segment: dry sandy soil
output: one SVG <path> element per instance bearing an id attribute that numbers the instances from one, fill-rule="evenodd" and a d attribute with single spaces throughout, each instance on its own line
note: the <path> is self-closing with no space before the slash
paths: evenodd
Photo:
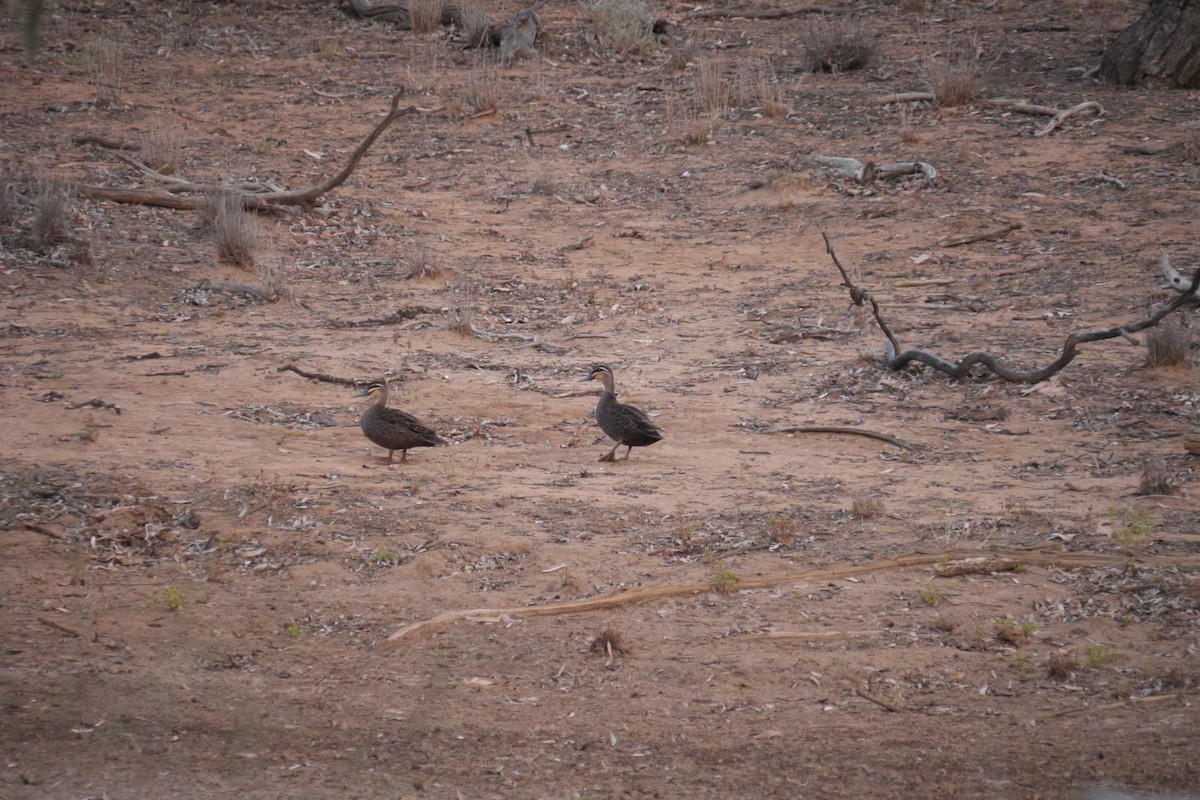
<path id="1" fill-rule="evenodd" d="M 928 369 L 887 372 L 879 327 L 853 307 L 820 241 L 826 230 L 856 281 L 874 291 L 901 340 L 956 359 L 980 347 L 1024 368 L 1050 364 L 1067 334 L 1135 321 L 1172 296 L 1157 272 L 1163 249 L 1187 272 L 1200 261 L 1200 97 L 1165 87 L 1118 90 L 1085 77 L 1104 44 L 1139 12 L 1118 2 L 849 4 L 845 18 L 874 32 L 875 60 L 858 72 L 808 74 L 801 41 L 814 19 L 690 19 L 682 2 L 656 9 L 671 24 L 664 44 L 640 57 L 603 51 L 579 5 L 545 6 L 544 59 L 492 70 L 449 31 L 424 36 L 347 17 L 332 2 L 160 3 L 61 1 L 46 22 L 46 49 L 30 62 L 10 25 L 0 55 L 1 154 L 13 212 L 3 226 L 0 394 L 8 420 L 0 434 L 1 797 L 365 797 L 448 798 L 1075 797 L 1101 786 L 1200 792 L 1198 461 L 1181 444 L 1200 424 L 1196 371 L 1146 367 L 1146 347 L 1119 339 L 1091 344 L 1056 378 L 1029 388 L 980 376 L 959 383 Z M 144 179 L 112 150 L 74 137 L 181 147 L 180 177 L 309 186 L 340 169 L 402 84 L 419 111 L 397 121 L 317 211 L 256 217 L 257 269 L 224 264 L 192 212 L 73 198 L 69 240 L 39 249 L 30 238 L 35 180 L 134 188 Z M 1104 107 L 1035 138 L 1047 118 L 982 106 L 879 105 L 881 94 L 926 89 L 929 59 L 978 51 L 986 94 L 1064 107 L 1092 99 Z M 393 404 L 422 418 L 451 441 L 390 468 L 359 432 L 353 382 L 393 375 Z M 621 398 L 651 412 L 666 440 L 613 465 L 596 462 L 609 446 L 590 417 L 598 384 L 577 382 L 597 361 L 613 365 Z M 908 178 L 862 187 L 818 167 L 815 155 L 933 162 L 937 183 Z M 704 142 L 685 142 L 700 75 L 715 64 L 732 92 Z M 912 450 L 862 436 L 779 432 L 797 425 L 847 425 L 900 437 Z M 205 279 L 283 287 L 277 303 L 212 290 Z M 1158 457 L 1175 496 L 1138 495 L 1146 462 Z M 761 104 L 752 75 L 766 62 L 789 114 Z M 995 228 L 1020 223 L 1003 237 L 944 248 L 943 237 Z M 997 554 L 983 569 L 956 575 L 962 552 Z M 407 625 L 474 608 L 486 610 L 389 637 Z M 487 12 L 499 21 L 522 7 L 509 1 Z M 478 116 L 476 99 L 491 94 L 498 109 Z"/>

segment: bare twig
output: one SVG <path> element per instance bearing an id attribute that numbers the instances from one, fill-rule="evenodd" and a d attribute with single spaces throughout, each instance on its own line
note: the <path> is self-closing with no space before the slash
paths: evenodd
<path id="1" fill-rule="evenodd" d="M 811 14 L 829 15 L 847 13 L 850 9 L 836 7 L 816 5 L 806 5 L 786 8 L 748 9 L 736 9 L 702 8 L 693 10 L 687 14 L 687 18 L 704 19 L 742 18 L 753 19 L 776 19 Z"/>
<path id="2" fill-rule="evenodd" d="M 1005 237 L 1010 233 L 1023 227 L 1019 222 L 1007 221 L 996 228 L 944 237 L 938 241 L 938 246 L 948 248 L 981 241 L 988 241 L 997 240 Z"/>
<path id="3" fill-rule="evenodd" d="M 867 429 L 839 426 L 804 425 L 806 426 L 792 426 L 771 430 L 770 433 L 819 433 L 862 436 L 877 439 L 907 450 L 916 450 L 918 446 L 890 435 Z"/>
<path id="4" fill-rule="evenodd" d="M 358 387 L 366 385 L 369 381 L 350 379 L 333 376 L 322 373 L 309 372 L 291 364 L 278 367 L 278 372 L 288 371 L 292 372 L 304 378 L 317 381 L 352 387 Z"/>
<path id="5" fill-rule="evenodd" d="M 916 553 L 898 556 L 872 563 L 815 570 L 792 570 L 776 574 L 742 579 L 738 584 L 738 589 L 763 589 L 798 582 L 825 582 L 897 569 L 930 566 L 946 559 L 962 559 L 987 556 L 1018 559 L 1029 565 L 1053 566 L 1063 569 L 1119 566 L 1127 562 L 1127 556 L 1085 553 L 1059 553 L 969 550 L 940 553 Z M 644 587 L 591 598 L 540 605 L 503 608 L 481 608 L 446 612 L 431 618 L 403 626 L 386 638 L 385 643 L 393 643 L 419 633 L 461 621 L 495 622 L 505 618 L 512 619 L 573 614 L 604 610 L 670 597 L 690 596 L 712 591 L 710 581 Z M 1200 559 L 1174 556 L 1167 557 L 1143 556 L 1138 561 L 1148 566 L 1169 566 L 1184 569 L 1200 568 Z"/>

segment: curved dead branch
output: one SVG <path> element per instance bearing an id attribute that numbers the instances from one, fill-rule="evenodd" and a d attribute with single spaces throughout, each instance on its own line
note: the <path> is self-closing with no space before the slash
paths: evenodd
<path id="1" fill-rule="evenodd" d="M 854 435 L 877 439 L 886 442 L 902 449 L 915 450 L 917 446 L 891 435 L 867 429 L 842 426 L 803 425 L 785 427 L 773 430 L 769 433 L 819 433 L 843 435 Z"/>
<path id="2" fill-rule="evenodd" d="M 240 199 L 244 208 L 253 211 L 277 211 L 287 206 L 297 206 L 310 211 L 324 195 L 342 185 L 354 171 L 367 151 L 383 132 L 399 117 L 418 111 L 429 111 L 413 105 L 399 107 L 402 89 L 392 97 L 389 113 L 381 120 L 356 149 L 343 169 L 323 183 L 301 190 L 270 190 L 264 186 L 196 183 L 159 173 L 127 156 L 122 158 L 148 177 L 160 183 L 159 187 L 143 189 L 117 189 L 93 186 L 81 186 L 79 190 L 85 197 L 129 204 L 137 204 L 185 210 L 197 210 L 204 201 L 204 195 L 231 192 Z"/>
<path id="3" fill-rule="evenodd" d="M 1017 383 L 1037 383 L 1046 380 L 1070 364 L 1076 358 L 1078 345 L 1115 338 L 1130 338 L 1132 334 L 1152 327 L 1196 295 L 1200 285 L 1200 268 L 1197 269 L 1188 287 L 1171 302 L 1146 319 L 1105 330 L 1073 333 L 1068 336 L 1058 359 L 1044 368 L 1026 371 L 1009 368 L 987 352 L 974 351 L 956 363 L 919 349 L 901 351 L 899 342 L 882 317 L 878 304 L 868 291 L 854 285 L 835 253 L 827 235 L 822 233 L 828 253 L 839 271 L 854 305 L 863 306 L 869 303 L 873 314 L 887 340 L 885 364 L 892 371 L 902 370 L 911 362 L 919 362 L 960 380 L 967 378 L 973 367 L 979 364 L 1006 381 Z"/>
<path id="4" fill-rule="evenodd" d="M 1123 554 L 1053 553 L 1034 551 L 1002 551 L 955 550 L 945 552 L 907 554 L 872 563 L 812 570 L 792 570 L 776 574 L 739 580 L 738 589 L 764 589 L 796 582 L 825 582 L 891 570 L 926 566 L 962 559 L 986 557 L 1017 560 L 1026 565 L 1053 566 L 1065 569 L 1105 567 L 1126 564 L 1129 557 Z M 470 609 L 446 612 L 431 618 L 403 626 L 387 637 L 383 644 L 389 645 L 424 631 L 432 630 L 460 621 L 496 622 L 500 620 L 563 615 L 604 610 L 670 597 L 687 596 L 712 591 L 712 584 L 708 580 L 688 583 L 651 586 L 587 599 L 523 607 Z M 1151 566 L 1195 568 L 1200 565 L 1200 560 L 1175 557 L 1138 558 L 1139 563 Z"/>

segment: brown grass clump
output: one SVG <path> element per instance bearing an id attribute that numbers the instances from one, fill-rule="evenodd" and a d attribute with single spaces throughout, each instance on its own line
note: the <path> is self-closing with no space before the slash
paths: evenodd
<path id="1" fill-rule="evenodd" d="M 913 13 L 923 12 L 925 9 L 925 0 L 899 0 L 899 5 L 902 10 L 906 12 Z"/>
<path id="2" fill-rule="evenodd" d="M 1147 363 L 1151 367 L 1170 366 L 1180 366 L 1189 364 L 1192 339 L 1190 331 L 1182 322 L 1178 315 L 1172 315 L 1148 331 L 1146 341 L 1148 354 Z"/>
<path id="3" fill-rule="evenodd" d="M 695 107 L 689 103 L 685 104 L 673 96 L 668 96 L 666 113 L 668 126 L 668 136 L 687 145 L 702 145 L 709 141 L 716 122 L 716 117 L 698 113 Z"/>
<path id="4" fill-rule="evenodd" d="M 729 104 L 730 96 L 730 91 L 724 76 L 724 63 L 721 59 L 702 58 L 697 63 L 693 80 L 697 105 L 704 111 L 714 115 L 723 115 Z"/>
<path id="5" fill-rule="evenodd" d="M 406 243 L 405 251 L 400 260 L 408 269 L 405 279 L 425 278 L 438 277 L 444 272 L 437 255 L 426 243 L 415 240 L 411 240 Z"/>
<path id="6" fill-rule="evenodd" d="M 883 515 L 884 511 L 884 505 L 881 498 L 865 495 L 860 495 L 853 498 L 849 513 L 854 519 L 864 520 L 877 518 Z"/>
<path id="7" fill-rule="evenodd" d="M 161 174 L 170 175 L 176 173 L 183 162 L 183 137 L 179 129 L 154 124 L 142 138 L 141 151 L 143 163 Z"/>
<path id="8" fill-rule="evenodd" d="M 653 34 L 653 12 L 646 0 L 584 0 L 582 6 L 591 19 L 594 33 L 602 48 L 615 55 L 640 55 L 653 51 L 658 44 Z"/>
<path id="9" fill-rule="evenodd" d="M 31 231 L 33 242 L 42 251 L 66 240 L 69 236 L 70 216 L 70 206 L 67 191 L 63 183 L 52 181 L 38 181 L 35 196 L 35 204 L 36 210 Z"/>
<path id="10" fill-rule="evenodd" d="M 503 90 L 497 65 L 488 59 L 478 59 L 475 69 L 470 71 L 464 91 L 466 104 L 473 112 L 473 116 L 480 116 L 497 112 L 503 102 Z"/>
<path id="11" fill-rule="evenodd" d="M 119 104 L 124 70 L 125 44 L 102 36 L 85 42 L 82 53 L 83 65 L 89 76 L 88 81 L 97 90 L 97 104 L 110 106 Z"/>
<path id="12" fill-rule="evenodd" d="M 4 165 L 0 164 L 0 226 L 7 225 L 15 220 L 19 211 L 19 206 L 16 179 L 10 170 Z"/>
<path id="13" fill-rule="evenodd" d="M 1048 672 L 1051 677 L 1059 681 L 1069 680 L 1079 665 L 1075 653 L 1059 651 L 1053 654 L 1050 658 L 1048 664 Z"/>
<path id="14" fill-rule="evenodd" d="M 967 42 L 949 53 L 926 58 L 926 78 L 939 106 L 956 106 L 968 104 L 978 98 L 982 94 L 983 69 L 980 58 L 980 49 L 976 39 L 972 36 Z"/>
<path id="15" fill-rule="evenodd" d="M 1169 468 L 1164 458 L 1153 456 L 1146 459 L 1143 466 L 1143 470 L 1137 494 L 1141 496 L 1176 495 L 1180 491 L 1176 484 L 1174 475 Z"/>
<path id="16" fill-rule="evenodd" d="M 856 70 L 868 64 L 875 51 L 874 31 L 863 21 L 850 18 L 836 19 L 822 17 L 815 20 L 805 29 L 800 38 L 804 53 L 804 65 L 812 72 L 830 72 L 834 74 Z"/>
<path id="17" fill-rule="evenodd" d="M 258 238 L 252 217 L 244 209 L 240 198 L 234 192 L 223 192 L 206 197 L 199 210 L 201 227 L 210 233 L 216 246 L 219 260 L 248 270 L 255 266 L 258 246 Z"/>
<path id="18" fill-rule="evenodd" d="M 606 654 L 610 659 L 617 655 L 628 655 L 631 651 L 623 641 L 623 635 L 609 623 L 593 640 L 590 647 L 590 652 L 598 652 Z"/>
<path id="19" fill-rule="evenodd" d="M 411 31 L 416 34 L 428 34 L 437 31 L 440 24 L 442 4 L 440 0 L 407 0 Z"/>
<path id="20" fill-rule="evenodd" d="M 468 47 L 480 47 L 484 45 L 485 41 L 491 34 L 491 21 L 487 13 L 477 5 L 471 4 L 460 5 L 461 33 Z"/>
<path id="21" fill-rule="evenodd" d="M 761 62 L 755 71 L 754 90 L 754 97 L 764 116 L 771 118 L 784 118 L 792 111 L 787 102 L 784 90 L 778 79 L 772 64 L 768 61 Z"/>

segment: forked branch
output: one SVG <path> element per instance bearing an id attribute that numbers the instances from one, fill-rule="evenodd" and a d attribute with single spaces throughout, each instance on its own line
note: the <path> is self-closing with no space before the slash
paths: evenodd
<path id="1" fill-rule="evenodd" d="M 239 185 L 196 183 L 158 173 L 128 157 L 123 158 L 144 174 L 160 183 L 159 187 L 142 189 L 119 189 L 83 185 L 79 190 L 87 197 L 121 203 L 136 204 L 196 211 L 204 201 L 205 194 L 232 193 L 240 199 L 245 209 L 255 211 L 278 210 L 286 206 L 299 206 L 307 211 L 314 208 L 323 196 L 343 184 L 351 175 L 367 151 L 384 131 L 400 117 L 421 109 L 414 105 L 399 107 L 402 89 L 392 97 L 390 111 L 358 146 L 343 169 L 323 183 L 300 190 L 270 190 L 265 187 Z"/>
<path id="2" fill-rule="evenodd" d="M 974 366 L 981 365 L 997 376 L 1009 382 L 1034 384 L 1046 380 L 1060 371 L 1073 361 L 1081 344 L 1116 338 L 1129 338 L 1134 333 L 1153 327 L 1197 294 L 1200 284 L 1200 267 L 1196 271 L 1188 286 L 1172 301 L 1146 319 L 1105 330 L 1073 333 L 1068 336 L 1058 359 L 1044 368 L 1026 371 L 1010 368 L 985 351 L 974 351 L 956 363 L 919 349 L 901 350 L 899 342 L 882 317 L 878 304 L 869 292 L 854 284 L 841 264 L 826 234 L 822 233 L 828 253 L 840 273 L 854 305 L 863 306 L 869 303 L 875 319 L 887 339 L 885 364 L 890 370 L 899 371 L 912 362 L 920 362 L 959 380 L 967 378 Z"/>

